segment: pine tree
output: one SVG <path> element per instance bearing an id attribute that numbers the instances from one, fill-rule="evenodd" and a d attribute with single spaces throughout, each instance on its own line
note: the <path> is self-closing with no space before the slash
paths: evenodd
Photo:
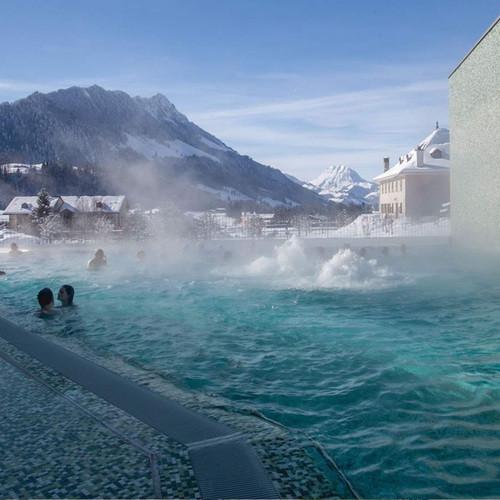
<path id="1" fill-rule="evenodd" d="M 48 193 L 45 188 L 42 188 L 38 194 L 37 205 L 32 212 L 32 220 L 35 226 L 38 228 L 42 225 L 50 214 L 50 197 Z"/>

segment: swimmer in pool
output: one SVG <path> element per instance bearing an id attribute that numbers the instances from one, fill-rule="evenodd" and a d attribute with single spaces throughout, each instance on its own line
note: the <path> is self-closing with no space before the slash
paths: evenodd
<path id="1" fill-rule="evenodd" d="M 12 244 L 11 242 L 9 253 L 10 256 L 17 256 L 22 255 L 23 251 L 19 250 L 18 246 L 14 241 Z"/>
<path id="2" fill-rule="evenodd" d="M 87 267 L 88 270 L 97 270 L 101 268 L 106 265 L 107 265 L 107 260 L 103 250 L 99 248 L 96 252 L 94 257 L 88 262 Z"/>
<path id="3" fill-rule="evenodd" d="M 37 299 L 41 309 L 40 312 L 43 315 L 52 315 L 54 312 L 53 308 L 54 304 L 54 298 L 53 293 L 50 288 L 44 288 L 38 292 Z"/>
<path id="4" fill-rule="evenodd" d="M 74 292 L 74 288 L 70 285 L 62 285 L 58 293 L 57 300 L 61 301 L 61 307 L 68 307 L 73 306 Z"/>
<path id="5" fill-rule="evenodd" d="M 6 272 L 4 271 L 0 271 L 0 277 L 2 277 L 6 276 Z"/>

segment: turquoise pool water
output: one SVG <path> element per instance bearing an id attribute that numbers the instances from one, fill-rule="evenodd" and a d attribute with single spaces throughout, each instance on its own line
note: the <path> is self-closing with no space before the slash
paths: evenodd
<path id="1" fill-rule="evenodd" d="M 500 269 L 496 262 L 449 254 L 447 249 L 428 250 L 408 248 L 406 257 L 395 251 L 387 257 L 374 248 L 364 259 L 349 250 L 339 252 L 331 261 L 329 250 L 322 258 L 315 248 L 307 250 L 295 240 L 272 254 L 237 258 L 237 252 L 224 260 L 221 248 L 182 251 L 177 257 L 159 250 L 145 264 L 136 264 L 133 250 L 109 248 L 109 268 L 99 273 L 83 271 L 89 251 L 78 250 L 36 251 L 14 260 L 0 254 L 0 266 L 9 273 L 0 283 L 2 298 L 0 313 L 25 327 L 52 335 L 74 336 L 94 349 L 117 354 L 161 373 L 187 389 L 222 395 L 237 405 L 250 406 L 292 428 L 305 431 L 323 443 L 364 497 L 498 497 L 500 493 Z M 36 291 L 45 285 L 56 288 L 67 281 L 76 287 L 78 307 L 47 321 L 34 316 Z"/>

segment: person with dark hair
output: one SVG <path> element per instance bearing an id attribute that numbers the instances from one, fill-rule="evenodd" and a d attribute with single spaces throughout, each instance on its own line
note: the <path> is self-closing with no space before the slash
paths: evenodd
<path id="1" fill-rule="evenodd" d="M 62 285 L 58 293 L 57 299 L 61 302 L 61 307 L 68 307 L 73 305 L 74 293 L 74 288 L 70 285 L 64 284 L 66 285 Z"/>
<path id="2" fill-rule="evenodd" d="M 89 261 L 87 265 L 87 269 L 92 270 L 97 270 L 101 268 L 107 264 L 107 259 L 102 249 L 98 249 L 95 253 L 95 256 L 90 260 Z"/>
<path id="3" fill-rule="evenodd" d="M 9 256 L 17 256 L 22 255 L 23 252 L 19 249 L 17 243 L 14 242 L 10 244 Z"/>
<path id="4" fill-rule="evenodd" d="M 41 310 L 41 314 L 47 314 L 49 315 L 53 313 L 54 300 L 53 291 L 49 288 L 42 288 L 38 293 L 37 297 Z"/>

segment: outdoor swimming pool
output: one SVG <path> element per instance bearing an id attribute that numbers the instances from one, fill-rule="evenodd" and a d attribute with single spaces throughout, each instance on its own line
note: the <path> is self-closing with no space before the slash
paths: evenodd
<path id="1" fill-rule="evenodd" d="M 109 267 L 102 272 L 94 273 L 83 270 L 90 250 L 39 249 L 16 259 L 0 254 L 0 266 L 9 273 L 0 282 L 2 294 L 0 314 L 33 331 L 75 339 L 100 352 L 114 353 L 161 373 L 185 389 L 223 396 L 236 405 L 251 407 L 292 428 L 305 431 L 325 445 L 363 497 L 494 497 L 500 494 L 500 267 L 493 260 L 474 265 L 474 260 L 449 253 L 448 249 L 419 250 L 409 247 L 405 257 L 395 250 L 386 257 L 377 249 L 369 250 L 366 260 L 347 250 L 322 263 L 316 249 L 304 250 L 299 240 L 286 243 L 273 255 L 236 258 L 236 253 L 224 259 L 222 249 L 181 252 L 182 258 L 158 254 L 138 266 L 134 250 L 114 246 L 107 249 Z M 47 321 L 34 316 L 36 291 L 46 285 L 56 291 L 63 282 L 75 285 L 78 307 Z"/>

